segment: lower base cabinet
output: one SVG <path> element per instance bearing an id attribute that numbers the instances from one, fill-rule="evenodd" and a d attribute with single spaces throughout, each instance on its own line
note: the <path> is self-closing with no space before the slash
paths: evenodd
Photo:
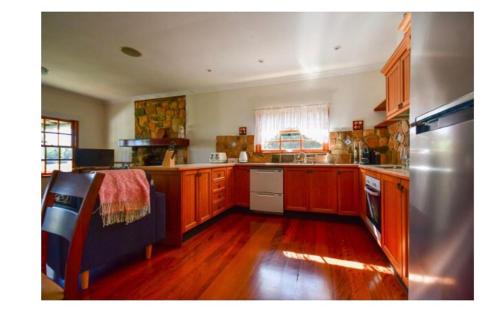
<path id="1" fill-rule="evenodd" d="M 211 217 L 210 196 L 211 189 L 210 186 L 210 169 L 202 169 L 200 170 L 193 170 L 183 171 L 181 174 L 181 205 L 182 231 L 185 232 L 206 221 Z"/>
<path id="2" fill-rule="evenodd" d="M 343 169 L 337 169 L 337 174 L 336 182 L 337 190 L 338 214 L 343 215 L 357 216 L 360 212 L 359 195 L 359 171 L 356 167 L 355 169 L 349 168 Z"/>
<path id="3" fill-rule="evenodd" d="M 382 219 L 381 238 L 382 249 L 403 281 L 408 285 L 408 204 L 409 184 L 408 180 L 398 178 L 386 175 L 381 175 L 382 209 Z"/>
<path id="4" fill-rule="evenodd" d="M 250 169 L 247 167 L 234 167 L 234 187 L 235 205 L 246 207 L 250 207 Z"/>
<path id="5" fill-rule="evenodd" d="M 284 175 L 285 210 L 291 211 L 317 212 L 322 213 L 348 215 L 359 215 L 359 170 L 355 168 L 315 168 L 285 168 Z"/>

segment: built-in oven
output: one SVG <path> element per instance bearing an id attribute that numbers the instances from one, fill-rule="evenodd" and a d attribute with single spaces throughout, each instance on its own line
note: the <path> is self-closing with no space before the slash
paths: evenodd
<path id="1" fill-rule="evenodd" d="M 381 193 L 380 180 L 376 178 L 367 175 L 365 178 L 366 209 L 366 214 L 372 233 L 376 236 L 377 240 L 380 240 L 382 211 L 381 210 Z"/>

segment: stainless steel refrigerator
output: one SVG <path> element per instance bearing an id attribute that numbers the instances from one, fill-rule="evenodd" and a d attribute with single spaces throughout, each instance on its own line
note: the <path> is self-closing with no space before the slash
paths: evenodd
<path id="1" fill-rule="evenodd" d="M 411 50 L 410 121 L 412 125 L 410 137 L 410 190 L 409 299 L 473 299 L 474 293 L 474 248 L 473 244 L 474 216 L 474 143 L 473 48 L 474 18 L 472 13 L 412 13 L 412 46 Z"/>

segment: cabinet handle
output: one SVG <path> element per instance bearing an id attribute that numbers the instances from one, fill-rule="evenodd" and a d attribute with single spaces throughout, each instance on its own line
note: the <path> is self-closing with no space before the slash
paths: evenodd
<path id="1" fill-rule="evenodd" d="M 402 102 L 398 104 L 398 109 L 401 109 L 403 106 L 403 102 Z"/>

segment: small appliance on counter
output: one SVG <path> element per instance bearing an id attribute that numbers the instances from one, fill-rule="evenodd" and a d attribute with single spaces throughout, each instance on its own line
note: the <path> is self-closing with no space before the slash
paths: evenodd
<path id="1" fill-rule="evenodd" d="M 227 156 L 225 152 L 212 152 L 210 155 L 209 159 L 209 163 L 223 163 L 227 162 Z"/>
<path id="2" fill-rule="evenodd" d="M 239 162 L 242 163 L 247 163 L 248 161 L 248 155 L 246 151 L 241 151 L 239 157 Z"/>

